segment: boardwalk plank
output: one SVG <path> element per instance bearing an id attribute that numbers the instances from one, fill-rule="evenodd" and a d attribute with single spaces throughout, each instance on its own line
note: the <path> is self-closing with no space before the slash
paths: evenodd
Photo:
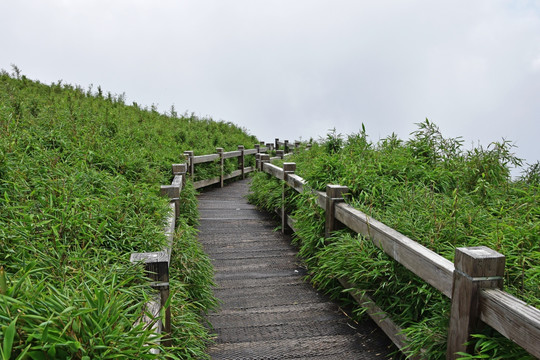
<path id="1" fill-rule="evenodd" d="M 296 251 L 290 244 L 290 239 L 273 230 L 279 225 L 269 214 L 259 211 L 245 200 L 248 188 L 248 179 L 229 185 L 222 189 L 214 189 L 199 195 L 199 210 L 201 215 L 199 239 L 212 260 L 216 272 L 215 279 L 217 286 L 214 292 L 221 302 L 221 308 L 207 317 L 217 335 L 215 344 L 209 348 L 209 354 L 215 359 L 379 359 L 388 357 L 390 342 L 370 320 L 360 324 L 354 323 L 343 314 L 338 306 L 302 280 L 306 272 L 295 255 Z"/>

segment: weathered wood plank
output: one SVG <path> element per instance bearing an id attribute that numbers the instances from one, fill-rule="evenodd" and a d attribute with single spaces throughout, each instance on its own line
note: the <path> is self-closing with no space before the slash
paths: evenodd
<path id="1" fill-rule="evenodd" d="M 193 164 L 211 162 L 217 159 L 219 159 L 219 154 L 210 154 L 206 155 L 192 156 Z"/>
<path id="2" fill-rule="evenodd" d="M 245 149 L 244 151 L 244 155 L 252 155 L 257 153 L 257 149 Z"/>
<path id="3" fill-rule="evenodd" d="M 327 197 L 325 193 L 320 191 L 314 190 L 311 191 L 316 195 L 317 195 L 317 200 L 318 206 L 324 209 L 326 209 L 326 203 Z"/>
<path id="4" fill-rule="evenodd" d="M 183 177 L 183 175 L 175 175 L 171 185 L 180 187 L 179 188 L 179 191 L 182 191 Z"/>
<path id="5" fill-rule="evenodd" d="M 137 253 L 132 253 L 130 257 L 130 261 L 134 263 L 138 262 L 142 262 L 146 264 L 155 263 L 169 263 L 170 259 L 169 253 L 166 251 L 161 251 L 157 252 Z"/>
<path id="6" fill-rule="evenodd" d="M 232 151 L 228 152 L 224 152 L 223 155 L 224 159 L 237 157 L 241 156 L 242 152 L 240 151 Z"/>
<path id="7" fill-rule="evenodd" d="M 331 184 L 326 185 L 325 223 L 325 238 L 329 238 L 335 230 L 342 228 L 342 223 L 338 222 L 335 216 L 336 205 L 344 201 L 344 194 L 349 191 L 348 187 L 344 186 L 337 185 Z"/>
<path id="8" fill-rule="evenodd" d="M 480 292 L 480 319 L 506 337 L 522 347 L 533 356 L 540 358 L 540 310 L 533 307 L 505 292 L 498 289 L 482 289 Z"/>
<path id="9" fill-rule="evenodd" d="M 351 283 L 345 278 L 340 278 L 339 281 L 345 289 L 354 289 L 348 292 L 355 300 L 358 304 L 366 309 L 366 312 L 371 318 L 383 331 L 396 346 L 400 349 L 404 348 L 407 343 L 407 339 L 405 335 L 403 335 L 402 330 L 397 324 L 393 322 L 389 315 L 380 308 L 376 304 L 368 295 L 364 294 L 358 290 L 356 290 L 356 286 Z M 410 359 L 419 359 L 419 357 L 413 357 Z"/>
<path id="10" fill-rule="evenodd" d="M 263 166 L 263 171 L 279 179 L 283 179 L 283 169 L 277 166 L 270 163 L 264 163 Z"/>
<path id="11" fill-rule="evenodd" d="M 142 322 L 142 323 L 146 324 L 145 329 L 151 328 L 155 334 L 161 334 L 163 330 L 163 325 L 161 319 L 159 319 L 160 315 L 161 303 L 161 294 L 157 291 L 152 297 L 152 299 L 145 304 L 144 308 L 144 312 L 139 321 L 135 322 L 135 326 Z M 149 352 L 153 354 L 159 354 L 160 352 L 159 348 L 151 348 Z M 159 344 L 159 340 L 157 343 Z"/>
<path id="12" fill-rule="evenodd" d="M 297 221 L 290 216 L 291 215 L 286 215 L 287 219 L 287 225 L 295 232 L 297 231 L 296 224 Z"/>
<path id="13" fill-rule="evenodd" d="M 477 332 L 479 323 L 479 292 L 481 288 L 502 288 L 505 262 L 505 256 L 485 246 L 478 247 L 466 247 L 456 248 L 454 260 L 455 269 L 453 276 L 452 300 L 447 342 L 447 360 L 459 359 L 463 357 L 457 353 L 474 353 L 474 344 L 470 344 L 471 334 Z"/>
<path id="14" fill-rule="evenodd" d="M 240 170 L 234 170 L 236 171 L 233 171 L 229 174 L 225 175 L 224 178 L 226 180 L 242 175 L 242 171 Z"/>
<path id="15" fill-rule="evenodd" d="M 289 174 L 287 180 L 287 184 L 297 191 L 297 192 L 302 193 L 304 190 L 304 186 L 306 182 L 303 178 L 295 174 Z"/>
<path id="16" fill-rule="evenodd" d="M 341 203 L 336 205 L 336 218 L 351 229 L 356 232 L 370 238 L 375 245 L 384 251 L 390 256 L 440 291 L 446 296 L 451 299 L 454 264 L 450 261 L 384 224 L 378 221 L 347 204 Z"/>
<path id="17" fill-rule="evenodd" d="M 170 202 L 169 205 L 169 214 L 164 230 L 165 235 L 167 239 L 167 247 L 163 250 L 168 252 L 170 259 L 171 250 L 172 248 L 175 231 L 176 207 L 176 203 L 174 202 Z"/>
<path id="18" fill-rule="evenodd" d="M 197 181 L 193 183 L 195 189 L 196 189 L 211 185 L 218 183 L 220 183 L 221 179 L 221 177 L 216 177 L 214 178 Z"/>

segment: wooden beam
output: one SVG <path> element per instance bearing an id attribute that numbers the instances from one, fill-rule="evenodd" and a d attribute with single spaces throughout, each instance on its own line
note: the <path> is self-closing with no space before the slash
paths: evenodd
<path id="1" fill-rule="evenodd" d="M 292 174 L 287 177 L 287 184 L 298 192 L 301 193 L 304 191 L 304 184 L 305 186 L 306 182 L 304 179 L 299 176 L 295 174 Z"/>
<path id="2" fill-rule="evenodd" d="M 222 148 L 216 148 L 216 151 L 219 157 L 220 178 L 220 187 L 223 188 L 224 186 L 224 149 Z"/>
<path id="3" fill-rule="evenodd" d="M 540 359 L 540 310 L 526 303 L 499 289 L 482 289 L 480 292 L 480 319 L 503 335 L 523 348 L 532 355 Z"/>
<path id="4" fill-rule="evenodd" d="M 296 223 L 297 221 L 291 217 L 292 216 L 287 215 L 287 224 L 291 229 L 293 232 L 297 232 Z"/>
<path id="5" fill-rule="evenodd" d="M 223 157 L 225 158 L 223 159 L 233 158 L 241 156 L 242 152 L 237 150 L 237 151 L 224 152 Z"/>
<path id="6" fill-rule="evenodd" d="M 198 181 L 193 183 L 195 189 L 197 189 L 215 184 L 220 183 L 221 179 L 220 177 L 214 177 L 216 178 L 207 179 Z"/>
<path id="7" fill-rule="evenodd" d="M 335 206 L 339 203 L 344 201 L 344 194 L 350 191 L 349 190 L 348 187 L 344 186 L 328 184 L 326 188 L 325 221 L 325 239 L 331 236 L 332 232 L 340 228 L 341 227 L 336 220 L 335 213 Z"/>
<path id="8" fill-rule="evenodd" d="M 356 289 L 357 287 L 344 278 L 340 278 L 339 281 L 344 288 L 345 289 L 350 290 L 346 292 L 350 294 L 359 305 L 366 309 L 366 312 L 370 317 L 383 331 L 394 344 L 400 349 L 406 347 L 407 343 L 407 337 L 402 333 L 402 329 L 395 323 L 393 321 L 388 314 L 379 307 L 376 304 L 369 296 Z"/>
<path id="9" fill-rule="evenodd" d="M 474 350 L 473 345 L 467 345 L 471 334 L 478 329 L 479 317 L 479 292 L 481 288 L 497 288 L 502 287 L 504 273 L 505 257 L 497 252 L 484 246 L 478 247 L 456 248 L 455 255 L 455 269 L 453 278 L 452 301 L 447 344 L 447 360 L 462 358 L 456 353 L 461 352 L 472 354 Z"/>
<path id="10" fill-rule="evenodd" d="M 172 164 L 172 172 L 175 177 L 175 180 L 174 179 L 172 185 L 176 185 L 175 181 L 176 181 L 176 176 L 181 176 L 181 182 L 182 186 L 184 186 L 186 181 L 187 168 L 187 164 L 186 163 L 182 164 Z"/>
<path id="11" fill-rule="evenodd" d="M 283 179 L 283 169 L 277 166 L 270 163 L 265 163 L 262 170 L 267 173 L 277 178 L 278 179 Z"/>
<path id="12" fill-rule="evenodd" d="M 209 155 L 205 155 L 193 156 L 193 163 L 196 164 L 202 163 L 211 162 L 215 160 L 219 159 L 219 154 L 207 154 Z"/>
<path id="13" fill-rule="evenodd" d="M 282 178 L 282 192 L 281 220 L 282 220 L 281 226 L 281 230 L 284 235 L 287 231 L 287 224 L 286 203 L 286 194 L 288 187 L 286 184 L 286 180 L 288 176 L 293 174 L 296 169 L 296 163 L 283 163 Z"/>
<path id="14" fill-rule="evenodd" d="M 264 171 L 264 164 L 269 164 L 270 162 L 270 156 L 267 154 L 260 154 L 260 162 L 259 166 L 260 166 L 259 170 L 262 171 Z"/>
<path id="15" fill-rule="evenodd" d="M 238 151 L 240 152 L 240 156 L 238 158 L 238 167 L 240 170 L 241 171 L 242 179 L 245 179 L 245 150 L 243 145 L 238 145 Z"/>
<path id="16" fill-rule="evenodd" d="M 194 152 L 192 151 L 184 151 L 184 154 L 187 166 L 188 166 L 188 172 L 193 179 L 194 171 L 194 161 L 193 163 Z"/>
<path id="17" fill-rule="evenodd" d="M 452 284 L 454 264 L 450 261 L 393 229 L 345 203 L 341 203 L 336 206 L 336 218 L 351 229 L 356 232 L 370 238 L 374 245 L 381 249 L 390 256 L 437 289 L 450 298 L 452 293 Z"/>
<path id="18" fill-rule="evenodd" d="M 229 174 L 225 175 L 224 178 L 226 180 L 242 175 L 242 171 L 240 170 L 234 170 L 236 171 L 233 171 Z"/>

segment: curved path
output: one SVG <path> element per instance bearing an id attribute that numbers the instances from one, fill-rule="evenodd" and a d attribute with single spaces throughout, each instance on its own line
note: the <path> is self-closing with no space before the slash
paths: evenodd
<path id="1" fill-rule="evenodd" d="M 259 211 L 244 198 L 248 191 L 249 180 L 243 180 L 231 184 L 222 189 L 212 189 L 199 195 L 200 226 L 199 239 L 212 260 L 215 269 L 216 295 L 222 303 L 218 311 L 209 315 L 208 319 L 217 335 L 216 343 L 208 350 L 213 359 L 387 359 L 389 342 L 383 333 L 370 321 L 360 324 L 351 322 L 340 310 L 338 306 L 301 279 L 306 274 L 296 256 L 296 250 L 290 244 L 290 238 L 274 230 L 277 224 L 267 213 Z"/>

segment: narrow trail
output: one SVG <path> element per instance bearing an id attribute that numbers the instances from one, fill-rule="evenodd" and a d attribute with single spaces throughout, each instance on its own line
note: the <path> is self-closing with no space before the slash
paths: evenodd
<path id="1" fill-rule="evenodd" d="M 245 199 L 249 185 L 249 179 L 230 184 L 222 189 L 212 189 L 199 195 L 200 227 L 199 239 L 212 260 L 216 272 L 215 279 L 217 285 L 215 293 L 222 303 L 219 310 L 207 316 L 217 335 L 216 343 L 208 350 L 213 359 L 383 359 L 388 357 L 389 340 L 370 320 L 359 324 L 353 323 L 342 313 L 337 305 L 302 280 L 305 270 L 300 266 L 294 247 L 290 245 L 290 238 L 274 230 L 277 224 L 267 213 L 259 211 Z"/>

